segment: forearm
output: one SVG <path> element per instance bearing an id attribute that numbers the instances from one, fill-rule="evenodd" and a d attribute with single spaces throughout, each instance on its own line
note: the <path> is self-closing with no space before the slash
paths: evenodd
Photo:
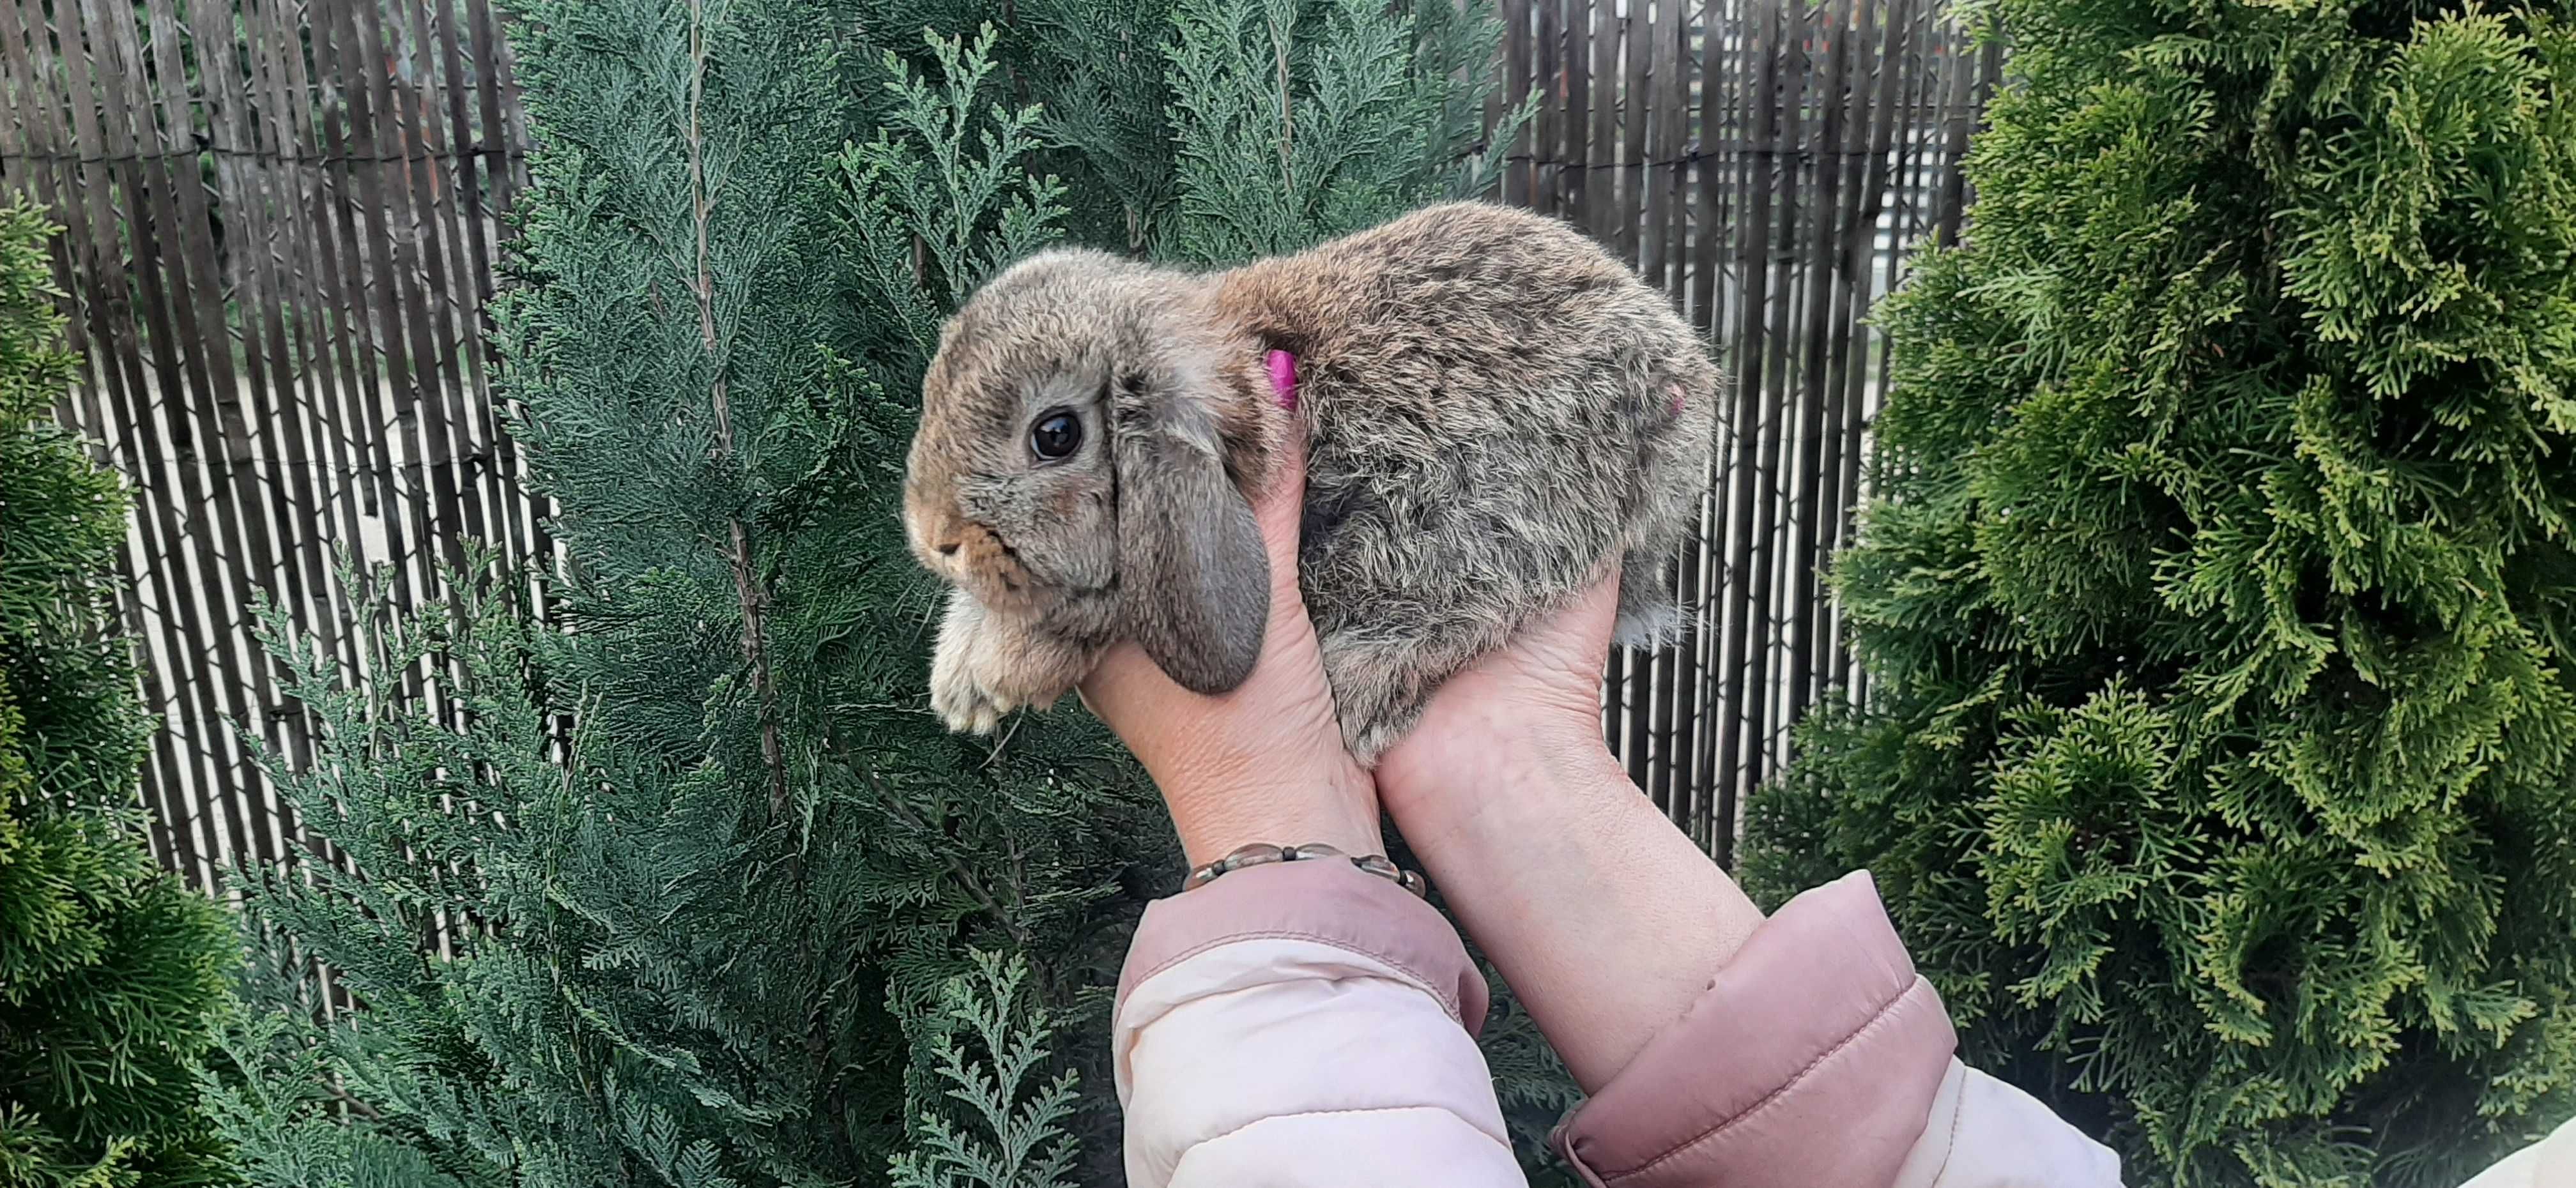
<path id="1" fill-rule="evenodd" d="M 1385 806 L 1449 906 L 1495 964 L 1587 1091 L 1599 1088 L 1708 989 L 1717 972 L 1762 922 L 1761 914 L 1715 863 L 1638 792 L 1596 737 L 1552 739 L 1508 728 L 1458 733 L 1491 741 L 1491 745 L 1439 755 L 1405 754 L 1400 769 L 1379 771 Z"/>

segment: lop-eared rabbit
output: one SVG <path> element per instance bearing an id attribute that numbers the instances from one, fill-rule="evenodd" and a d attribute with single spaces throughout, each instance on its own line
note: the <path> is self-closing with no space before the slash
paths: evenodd
<path id="1" fill-rule="evenodd" d="M 1044 251 L 997 274 L 948 322 L 929 372 L 904 495 L 908 536 L 918 559 L 954 587 L 933 659 L 932 706 L 953 729 L 985 732 L 1012 709 L 1053 705 L 1112 643 L 1131 638 L 1178 684 L 1209 695 L 1237 687 L 1259 657 L 1268 616 L 1269 568 L 1251 505 L 1270 484 L 1284 433 L 1303 433 L 1309 447 L 1298 577 L 1349 751 L 1367 766 L 1408 730 L 1437 686 L 1533 620 L 1564 607 L 1618 559 L 1621 642 L 1651 644 L 1676 621 L 1667 572 L 1695 511 L 1719 381 L 1698 334 L 1628 268 L 1563 223 L 1496 205 L 1451 202 L 1296 254 L 1203 274 L 1157 267 L 1087 250 Z M 1294 357 L 1296 409 L 1280 411 L 1268 359 L 1277 350 Z"/>

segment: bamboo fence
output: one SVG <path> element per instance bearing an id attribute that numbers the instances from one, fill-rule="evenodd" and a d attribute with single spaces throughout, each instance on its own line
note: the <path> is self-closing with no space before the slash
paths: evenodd
<path id="1" fill-rule="evenodd" d="M 53 260 L 85 376 L 61 410 L 136 487 L 123 608 L 144 660 L 143 693 L 163 725 L 143 781 L 156 855 L 205 888 L 236 864 L 281 862 L 303 842 L 258 770 L 256 747 L 303 760 L 307 728 L 251 631 L 263 599 L 350 665 L 365 666 L 360 615 L 333 577 L 340 558 L 386 568 L 397 607 L 443 599 L 438 569 L 481 540 L 507 559 L 550 556 L 543 509 L 496 416 L 485 333 L 506 209 L 525 183 L 526 134 L 498 13 L 481 0 L 0 0 L 0 188 L 33 196 L 64 225 Z M 1996 55 L 1947 22 L 1937 0 L 1505 0 L 1504 86 L 1488 117 L 1533 94 L 1537 111 L 1510 154 L 1502 197 L 1575 222 L 1628 258 L 1709 333 L 1730 378 L 1697 539 L 1679 565 L 1694 628 L 1678 648 L 1614 657 L 1605 687 L 1604 727 L 1640 785 L 1721 859 L 1729 859 L 1742 795 L 1781 768 L 1797 714 L 1855 682 L 1818 575 L 1865 492 L 1864 458 L 1885 350 L 1862 319 L 1916 242 L 1955 237 L 1966 198 L 1956 165 L 1996 72 Z"/>
<path id="2" fill-rule="evenodd" d="M 1488 113 L 1535 91 L 1538 109 L 1511 153 L 1504 198 L 1571 221 L 1614 248 L 1712 337 L 1728 379 L 1697 535 L 1679 561 L 1678 585 L 1693 623 L 1679 647 L 1612 656 L 1604 688 L 1604 728 L 1637 784 L 1723 863 L 1731 865 L 1742 797 L 1786 765 L 1796 719 L 1826 696 L 1856 696 L 1862 682 L 1844 647 L 1822 575 L 1866 494 L 1864 460 L 1887 352 L 1865 320 L 1875 300 L 1898 283 L 1908 249 L 1928 240 L 1955 242 L 1968 197 L 1958 165 L 2000 67 L 2000 51 L 1956 26 L 1939 0 L 1524 0 L 1506 6 L 1505 86 Z"/>
<path id="3" fill-rule="evenodd" d="M 54 246 L 57 279 L 86 376 L 65 411 L 134 485 L 137 505 L 124 555 L 127 621 L 142 650 L 144 694 L 164 725 L 143 781 L 157 856 L 204 887 L 237 862 L 275 863 L 297 844 L 297 830 L 271 797 L 242 732 L 300 758 L 304 724 L 250 630 L 262 598 L 354 664 L 353 607 L 333 592 L 340 559 L 390 567 L 392 594 L 406 605 L 440 597 L 433 565 L 478 537 L 520 554 L 543 547 L 538 513 L 493 414 L 481 312 L 493 289 L 497 216 L 524 181 L 522 126 L 497 17 L 484 0 L 384 4 L 280 0 L 0 0 L 1 185 L 40 200 L 66 229 Z"/>

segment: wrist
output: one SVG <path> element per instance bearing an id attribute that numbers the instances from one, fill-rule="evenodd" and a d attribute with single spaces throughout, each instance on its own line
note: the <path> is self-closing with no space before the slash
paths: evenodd
<path id="1" fill-rule="evenodd" d="M 1196 868 L 1248 844 L 1299 845 L 1321 843 L 1357 856 L 1384 852 L 1376 790 L 1368 775 L 1345 762 L 1340 769 L 1312 770 L 1303 775 L 1251 772 L 1203 773 L 1166 779 L 1156 774 L 1188 864 Z"/>
<path id="2" fill-rule="evenodd" d="M 1400 745 L 1382 761 L 1376 773 L 1379 795 L 1389 815 L 1417 848 L 1432 836 L 1480 822 L 1489 825 L 1560 817 L 1585 805 L 1597 812 L 1605 791 L 1635 793 L 1624 769 L 1606 745 L 1595 713 L 1532 715 L 1482 704 L 1449 711 L 1435 723 L 1427 713 L 1424 728 L 1416 727 L 1422 745 Z"/>

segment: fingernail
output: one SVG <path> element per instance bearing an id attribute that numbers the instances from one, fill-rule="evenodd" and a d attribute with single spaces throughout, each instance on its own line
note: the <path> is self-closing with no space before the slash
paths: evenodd
<path id="1" fill-rule="evenodd" d="M 1267 356 L 1268 369 L 1277 404 L 1284 410 L 1294 412 L 1298 406 L 1296 364 L 1294 356 L 1285 350 L 1271 350 Z"/>

